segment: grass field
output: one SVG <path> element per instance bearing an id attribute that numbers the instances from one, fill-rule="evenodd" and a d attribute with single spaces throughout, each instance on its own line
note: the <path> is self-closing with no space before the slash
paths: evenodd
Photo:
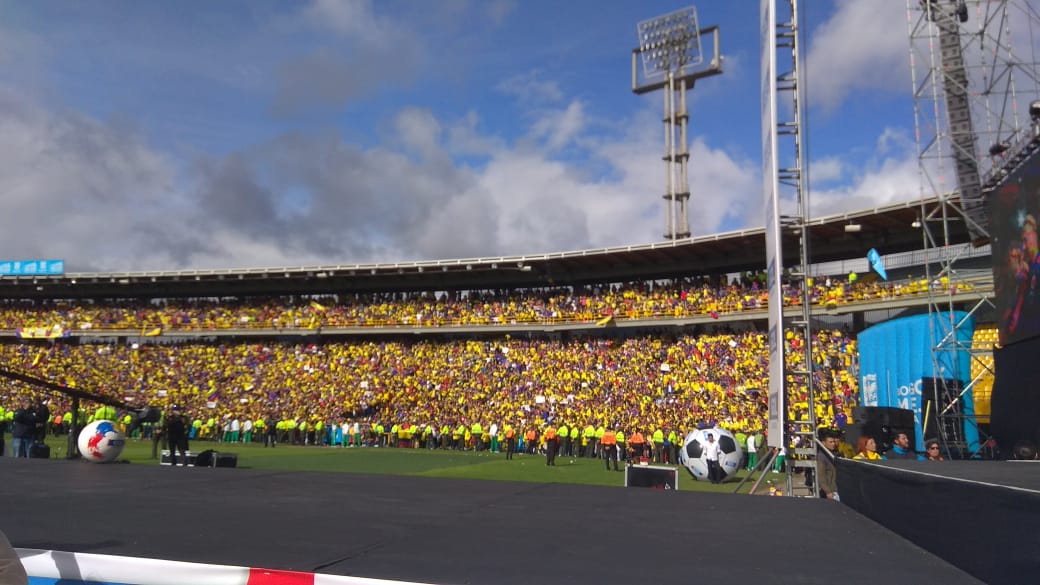
<path id="1" fill-rule="evenodd" d="M 507 461 L 504 454 L 497 454 L 416 449 L 312 447 L 280 445 L 273 449 L 266 449 L 260 444 L 223 445 L 206 441 L 194 441 L 191 445 L 193 453 L 209 449 L 237 453 L 239 467 L 262 470 L 338 472 L 533 482 L 542 483 L 565 483 L 612 486 L 624 486 L 624 478 L 621 472 L 606 471 L 603 460 L 558 458 L 556 467 L 546 467 L 544 455 L 515 455 L 513 461 Z M 696 481 L 686 469 L 680 469 L 679 488 L 685 490 L 732 493 L 743 473 L 721 486 Z M 128 440 L 121 458 L 133 464 L 158 465 L 157 461 L 151 459 L 151 441 Z M 67 452 L 66 439 L 50 437 L 47 442 L 51 447 L 52 457 L 64 457 Z M 742 490 L 745 494 L 750 486 L 749 481 Z M 777 481 L 783 476 L 776 475 Z"/>

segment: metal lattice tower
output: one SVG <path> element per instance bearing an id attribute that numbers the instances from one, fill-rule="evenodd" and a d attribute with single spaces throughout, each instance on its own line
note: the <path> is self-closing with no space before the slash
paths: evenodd
<path id="1" fill-rule="evenodd" d="M 817 418 L 813 369 L 813 339 L 811 323 L 811 302 L 809 286 L 810 249 L 808 225 L 810 218 L 803 129 L 805 96 L 801 82 L 801 42 L 797 0 L 762 0 L 763 54 L 763 124 L 766 190 L 767 194 L 767 237 L 770 320 L 770 446 L 782 446 L 787 452 L 786 495 L 815 495 L 820 492 L 815 472 L 817 452 L 816 445 Z M 799 265 L 789 272 L 792 284 L 799 287 L 802 314 L 793 319 L 783 317 L 782 272 L 782 231 L 796 234 L 799 241 Z M 795 469 L 807 471 L 812 480 L 808 488 L 795 484 Z M 793 214 L 779 215 L 779 205 L 782 200 L 794 200 L 798 207 Z M 793 351 L 787 339 L 788 332 L 805 341 L 801 348 Z M 798 410 L 795 405 L 802 400 L 808 404 L 806 410 Z M 778 422 L 782 437 L 773 437 Z"/>
<path id="2" fill-rule="evenodd" d="M 922 229 L 932 340 L 935 398 L 942 408 L 932 414 L 947 455 L 963 453 L 967 448 L 963 424 L 975 422 L 961 413 L 961 398 L 973 389 L 974 379 L 963 389 L 951 383 L 952 376 L 943 372 L 944 364 L 955 364 L 969 355 L 991 371 L 971 349 L 971 342 L 957 341 L 956 293 L 965 284 L 955 269 L 966 248 L 955 246 L 954 227 L 965 226 L 973 242 L 980 245 L 989 241 L 987 194 L 1021 155 L 1022 148 L 1033 138 L 1026 107 L 1040 95 L 1036 60 L 1040 27 L 1040 12 L 1026 0 L 907 0 L 907 15 L 921 198 L 920 220 L 913 225 Z M 986 298 L 966 310 L 970 316 L 992 302 Z"/>
<path id="3" fill-rule="evenodd" d="M 690 192 L 688 174 L 689 168 L 687 91 L 692 90 L 697 79 L 722 73 L 719 45 L 719 30 L 717 26 L 700 29 L 695 8 L 691 6 L 638 24 L 639 47 L 632 51 L 632 91 L 639 95 L 660 89 L 664 90 L 664 160 L 666 167 L 665 185 L 666 221 L 664 237 L 670 241 L 691 236 L 688 215 Z M 714 55 L 706 61 L 702 47 L 702 37 L 713 36 Z M 642 78 L 638 64 L 642 62 Z"/>

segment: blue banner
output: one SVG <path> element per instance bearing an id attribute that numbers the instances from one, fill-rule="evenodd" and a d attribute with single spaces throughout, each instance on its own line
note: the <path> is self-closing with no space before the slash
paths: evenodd
<path id="1" fill-rule="evenodd" d="M 954 325 L 949 322 L 951 314 L 920 315 L 887 321 L 864 330 L 858 337 L 862 405 L 908 409 L 914 411 L 917 451 L 924 452 L 924 440 L 922 424 L 922 393 L 923 379 L 934 377 L 959 381 L 963 387 L 970 382 L 971 355 L 969 350 L 974 331 L 974 319 L 963 312 L 953 312 L 953 319 L 962 325 L 955 332 L 956 345 L 950 338 L 944 346 L 951 349 L 938 352 L 938 359 L 933 361 L 932 348 L 952 332 Z M 978 432 L 974 422 L 965 421 L 964 432 L 970 450 L 975 451 L 978 447 Z M 975 414 L 971 392 L 966 392 L 961 396 L 962 412 L 968 415 Z"/>
<path id="2" fill-rule="evenodd" d="M 875 248 L 871 248 L 868 252 L 867 257 L 871 267 L 883 280 L 887 280 L 887 275 L 882 258 Z"/>
<path id="3" fill-rule="evenodd" d="M 46 276 L 61 275 L 65 274 L 64 260 L 4 260 L 0 262 L 0 276 L 35 276 L 42 275 Z"/>

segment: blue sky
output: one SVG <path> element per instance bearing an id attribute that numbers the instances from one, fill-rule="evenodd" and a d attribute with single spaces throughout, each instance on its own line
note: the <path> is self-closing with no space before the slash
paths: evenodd
<path id="1" fill-rule="evenodd" d="M 635 96 L 630 90 L 630 52 L 636 42 L 636 22 L 686 6 L 683 2 L 439 0 L 244 2 L 0 2 L 0 183 L 4 204 L 0 244 L 3 258 L 65 258 L 68 271 L 254 267 L 513 255 L 660 241 L 664 226 L 661 95 Z M 905 3 L 815 0 L 803 3 L 807 43 L 809 137 L 814 213 L 828 213 L 918 198 Z M 701 25 L 719 24 L 726 72 L 702 81 L 691 94 L 691 226 L 694 236 L 762 225 L 761 194 L 758 1 L 701 2 L 697 7 Z"/>

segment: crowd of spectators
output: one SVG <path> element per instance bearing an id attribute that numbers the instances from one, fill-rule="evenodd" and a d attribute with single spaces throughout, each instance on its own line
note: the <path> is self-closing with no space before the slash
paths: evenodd
<path id="1" fill-rule="evenodd" d="M 0 330 L 35 328 L 66 330 L 196 331 L 267 328 L 272 329 L 334 327 L 411 327 L 484 326 L 522 324 L 594 323 L 604 318 L 639 319 L 714 317 L 733 313 L 766 310 L 767 292 L 757 275 L 747 275 L 729 285 L 714 283 L 709 279 L 688 279 L 664 282 L 643 282 L 601 287 L 561 287 L 518 291 L 443 293 L 393 293 L 366 295 L 341 295 L 311 298 L 295 297 L 137 301 L 0 301 Z M 926 294 L 930 284 L 922 279 L 887 282 L 847 276 L 811 280 L 810 296 L 814 304 L 833 308 L 843 304 Z M 785 305 L 793 306 L 802 303 L 798 289 L 785 285 L 783 292 Z"/>
<path id="2" fill-rule="evenodd" d="M 134 405 L 176 406 L 191 418 L 197 434 L 216 438 L 232 421 L 277 421 L 307 431 L 355 420 L 370 425 L 442 429 L 479 424 L 483 429 L 511 427 L 519 432 L 549 424 L 583 428 L 609 426 L 626 433 L 678 432 L 680 437 L 694 428 L 717 424 L 734 432 L 751 433 L 765 429 L 768 383 L 766 338 L 763 333 L 747 332 L 693 336 L 592 337 L 568 340 L 499 338 L 494 340 L 425 340 L 405 342 L 341 340 L 302 344 L 276 341 L 249 341 L 118 344 L 64 343 L 60 340 L 46 345 L 19 343 L 0 344 L 0 364 L 50 381 L 114 397 Z M 840 330 L 816 331 L 813 370 L 820 424 L 845 424 L 856 399 L 855 341 Z M 23 383 L 0 381 L 0 407 L 9 407 L 21 398 L 38 392 Z M 790 378 L 791 401 L 807 416 L 806 390 Z M 785 346 L 792 356 L 803 356 L 804 339 L 789 333 Z M 68 414 L 69 404 L 56 394 L 49 394 L 52 412 Z"/>

